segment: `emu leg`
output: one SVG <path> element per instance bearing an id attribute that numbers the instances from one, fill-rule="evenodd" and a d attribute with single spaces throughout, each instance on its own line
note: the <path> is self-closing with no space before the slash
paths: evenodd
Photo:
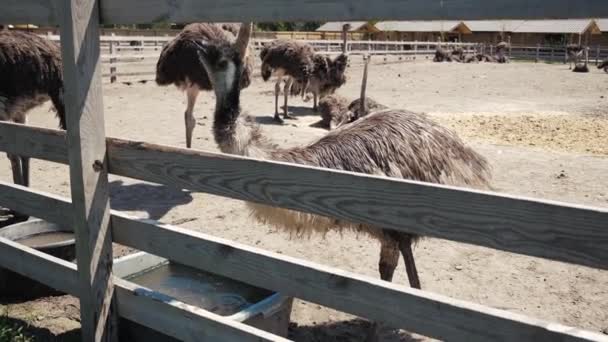
<path id="1" fill-rule="evenodd" d="M 379 271 L 381 279 L 385 281 L 391 282 L 399 260 L 399 250 L 397 241 L 390 239 L 381 242 L 381 247 L 379 265 Z M 379 334 L 384 324 L 380 322 L 373 322 L 366 338 L 366 342 L 374 342 L 378 341 Z"/>
<path id="2" fill-rule="evenodd" d="M 413 254 L 412 247 L 413 237 L 410 235 L 402 234 L 399 240 L 399 248 L 404 258 L 407 273 L 409 282 L 412 288 L 421 289 L 421 286 L 416 267 Z"/>
<path id="3" fill-rule="evenodd" d="M 29 173 L 29 158 L 22 158 L 16 155 L 8 155 L 11 165 L 13 176 L 13 180 L 15 184 L 24 186 L 28 186 L 29 182 L 29 177 L 25 176 L 22 161 L 27 159 L 27 169 Z M 17 222 L 25 221 L 30 218 L 28 215 L 19 213 L 13 210 L 9 209 L 7 212 L 3 212 L 3 214 L 11 215 L 14 217 L 14 221 Z"/>
<path id="4" fill-rule="evenodd" d="M 20 185 L 24 185 L 22 169 L 21 163 L 21 159 L 19 156 L 15 155 L 10 155 L 9 153 L 8 157 L 10 161 L 12 170 L 13 179 L 14 183 Z"/>
<path id="5" fill-rule="evenodd" d="M 275 111 L 274 120 L 280 123 L 283 123 L 283 121 L 280 117 L 278 105 L 280 89 L 280 84 L 281 80 L 279 79 L 275 84 Z"/>
<path id="6" fill-rule="evenodd" d="M 21 161 L 22 177 L 22 181 L 23 181 L 22 185 L 26 187 L 29 187 L 30 181 L 30 171 L 29 173 L 30 158 L 26 157 L 20 157 Z"/>
<path id="7" fill-rule="evenodd" d="M 286 82 L 284 88 L 284 119 L 297 119 L 289 114 L 288 109 L 288 97 L 290 96 L 292 84 L 293 84 L 293 81 L 290 77 Z"/>
<path id="8" fill-rule="evenodd" d="M 318 110 L 318 96 L 316 92 L 313 92 L 313 110 L 316 111 Z"/>
<path id="9" fill-rule="evenodd" d="M 194 119 L 193 112 L 194 106 L 199 92 L 198 88 L 192 86 L 187 89 L 187 108 L 185 112 L 186 143 L 187 148 L 191 148 L 192 144 L 192 137 L 194 128 L 196 124 L 196 120 Z"/>

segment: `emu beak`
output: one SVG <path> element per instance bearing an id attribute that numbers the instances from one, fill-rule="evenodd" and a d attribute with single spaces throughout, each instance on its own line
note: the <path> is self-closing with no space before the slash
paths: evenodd
<path id="1" fill-rule="evenodd" d="M 196 51 L 199 58 L 199 60 L 208 73 L 212 70 L 209 69 L 208 61 L 209 53 L 210 52 L 208 44 L 205 43 L 207 42 L 201 41 L 193 41 L 193 43 L 196 47 Z"/>

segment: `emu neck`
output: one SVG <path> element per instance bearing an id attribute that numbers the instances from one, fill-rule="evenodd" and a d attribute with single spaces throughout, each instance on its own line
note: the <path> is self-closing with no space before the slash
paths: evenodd
<path id="1" fill-rule="evenodd" d="M 214 137 L 221 151 L 227 153 L 235 153 L 234 148 L 237 130 L 237 123 L 240 112 L 240 92 L 238 88 L 233 86 L 229 91 L 224 93 L 216 90 L 216 104 L 214 116 L 214 125 L 213 127 Z"/>
<path id="2" fill-rule="evenodd" d="M 252 29 L 252 22 L 243 22 L 240 27 L 235 43 L 238 50 L 243 61 L 247 58 L 248 48 L 249 42 L 251 37 Z"/>
<path id="3" fill-rule="evenodd" d="M 236 81 L 233 89 L 225 94 L 216 92 L 216 105 L 213 130 L 215 140 L 220 150 L 224 153 L 263 158 L 267 156 L 268 151 L 272 150 L 274 146 L 262 136 L 258 125 L 246 115 L 242 117 L 240 106 L 240 90 Z"/>

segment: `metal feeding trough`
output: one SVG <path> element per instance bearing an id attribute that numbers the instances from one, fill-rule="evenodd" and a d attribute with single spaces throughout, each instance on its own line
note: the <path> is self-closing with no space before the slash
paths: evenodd
<path id="1" fill-rule="evenodd" d="M 57 225 L 40 219 L 32 219 L 27 221 L 11 225 L 0 229 L 0 237 L 8 239 L 35 249 L 41 252 L 69 261 L 75 260 L 75 243 L 74 234 L 72 230 Z M 62 294 L 61 293 L 45 285 L 6 269 L 0 268 L 0 296 L 23 299 L 29 299 L 52 295 Z"/>
<path id="2" fill-rule="evenodd" d="M 293 299 L 271 291 L 259 288 L 227 278 L 168 261 L 167 259 L 141 252 L 115 260 L 114 265 L 114 275 L 123 278 L 140 286 L 172 297 L 181 302 L 198 307 L 233 320 L 261 329 L 280 336 L 286 337 L 290 318 Z M 132 341 L 179 341 L 162 333 L 123 318 L 122 317 L 119 326 L 121 340 Z"/>

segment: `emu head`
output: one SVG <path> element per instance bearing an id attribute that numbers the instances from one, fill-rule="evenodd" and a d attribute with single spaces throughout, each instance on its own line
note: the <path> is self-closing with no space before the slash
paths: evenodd
<path id="1" fill-rule="evenodd" d="M 235 47 L 227 43 L 225 44 L 206 41 L 194 41 L 199 59 L 201 63 L 204 67 L 208 75 L 217 96 L 225 94 L 234 89 L 236 84 L 238 90 L 239 81 L 242 73 L 243 67 L 242 61 L 239 53 Z"/>
<path id="2" fill-rule="evenodd" d="M 342 54 L 338 56 L 333 60 L 329 62 L 329 79 L 324 89 L 324 94 L 333 94 L 336 89 L 340 87 L 346 83 L 346 77 L 345 73 L 347 66 L 348 62 L 348 58 L 346 54 Z"/>

